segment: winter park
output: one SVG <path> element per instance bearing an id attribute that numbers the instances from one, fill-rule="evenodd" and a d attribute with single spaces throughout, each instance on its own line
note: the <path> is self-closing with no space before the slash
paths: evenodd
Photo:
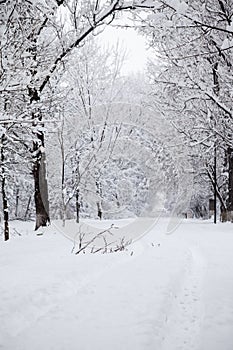
<path id="1" fill-rule="evenodd" d="M 0 0 L 0 350 L 233 350 L 233 56 L 233 0 Z"/>

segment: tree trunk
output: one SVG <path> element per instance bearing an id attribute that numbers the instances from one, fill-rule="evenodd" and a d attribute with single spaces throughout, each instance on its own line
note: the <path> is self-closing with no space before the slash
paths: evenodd
<path id="1" fill-rule="evenodd" d="M 2 192 L 3 210 L 4 228 L 4 239 L 5 241 L 9 240 L 9 219 L 8 206 L 8 202 L 5 189 L 5 177 L 6 176 L 2 175 L 3 176 L 2 181 Z"/>
<path id="2" fill-rule="evenodd" d="M 46 169 L 45 154 L 43 150 L 42 152 L 39 148 L 37 154 L 36 159 L 34 162 L 33 172 L 34 180 L 34 186 L 35 192 L 34 196 L 35 200 L 36 216 L 36 221 L 35 230 L 36 230 L 41 226 L 47 226 L 50 222 L 49 212 L 48 189 L 46 174 Z"/>
<path id="3" fill-rule="evenodd" d="M 49 211 L 48 188 L 47 180 L 46 175 L 46 161 L 44 147 L 44 134 L 41 128 L 37 130 L 38 124 L 42 127 L 44 126 L 42 122 L 42 116 L 41 112 L 38 108 L 35 112 L 32 112 L 32 118 L 35 122 L 35 132 L 34 132 L 36 139 L 33 143 L 33 152 L 35 156 L 33 168 L 34 186 L 34 194 L 36 213 L 36 218 L 35 231 L 41 226 L 47 226 L 50 222 Z M 34 88 L 29 88 L 30 104 L 40 101 L 40 97 L 38 91 Z"/>
<path id="4" fill-rule="evenodd" d="M 2 185 L 2 194 L 3 206 L 3 210 L 4 228 L 4 239 L 5 241 L 9 240 L 9 219 L 8 206 L 8 202 L 5 189 L 5 177 L 3 174 Z"/>
<path id="5" fill-rule="evenodd" d="M 102 190 L 100 181 L 97 178 L 96 180 L 96 192 L 98 199 L 96 203 L 97 205 L 97 215 L 101 221 L 102 218 L 102 213 L 103 215 L 101 201 Z"/>
<path id="6" fill-rule="evenodd" d="M 4 231 L 4 239 L 5 241 L 9 240 L 9 218 L 8 205 L 8 201 L 6 191 L 6 177 L 4 165 L 5 158 L 4 151 L 4 147 L 5 137 L 6 136 L 2 135 L 1 140 L 1 183 L 2 197 L 3 211 Z"/>
<path id="7" fill-rule="evenodd" d="M 220 209 L 221 212 L 220 215 L 221 222 L 227 222 L 228 220 L 228 213 L 227 209 L 223 206 L 221 206 Z"/>
<path id="8" fill-rule="evenodd" d="M 65 227 L 66 215 L 66 208 L 67 206 L 65 196 L 65 160 L 64 141 L 63 137 L 64 127 L 64 114 L 63 112 L 62 128 L 58 134 L 58 138 L 60 146 L 61 154 L 62 165 L 61 170 L 61 186 L 62 190 L 61 194 L 62 206 L 62 211 L 61 215 L 62 217 L 63 227 Z"/>
<path id="9" fill-rule="evenodd" d="M 61 214 L 62 218 L 62 223 L 63 227 L 65 227 L 66 217 L 66 208 L 65 197 L 64 193 L 65 189 L 63 185 L 62 186 L 62 195 L 61 193 L 62 197 L 62 210 Z"/>
<path id="10" fill-rule="evenodd" d="M 216 143 L 215 141 L 214 152 L 214 222 L 216 225 L 217 221 L 217 154 Z"/>
<path id="11" fill-rule="evenodd" d="M 31 201 L 31 195 L 30 195 L 28 200 L 26 209 L 24 217 L 24 220 L 27 220 L 28 215 Z"/>
<path id="12" fill-rule="evenodd" d="M 102 210 L 101 203 L 99 202 L 97 202 L 97 214 L 100 220 L 102 219 Z"/>
<path id="13" fill-rule="evenodd" d="M 19 200 L 19 189 L 17 186 L 16 191 L 16 197 L 15 212 L 15 217 L 18 218 L 18 214 Z"/>
<path id="14" fill-rule="evenodd" d="M 76 222 L 79 223 L 80 221 L 80 209 L 79 194 L 79 189 L 77 189 L 76 192 Z"/>
<path id="15" fill-rule="evenodd" d="M 227 220 L 233 222 L 233 148 L 229 147 L 228 148 L 227 152 L 228 158 L 228 169 L 229 173 L 228 178 L 228 192 L 227 209 L 228 214 L 227 216 Z"/>

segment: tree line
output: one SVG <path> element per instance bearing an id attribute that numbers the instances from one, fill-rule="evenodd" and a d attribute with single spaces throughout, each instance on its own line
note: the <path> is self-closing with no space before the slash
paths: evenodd
<path id="1" fill-rule="evenodd" d="M 16 213 L 18 209 L 17 202 L 20 187 L 24 187 L 26 194 L 31 185 L 31 177 L 34 182 L 33 188 L 36 219 L 35 229 L 48 224 L 50 220 L 50 212 L 48 194 L 45 133 L 55 128 L 59 119 L 59 144 L 65 165 L 64 136 L 61 131 L 65 122 L 64 115 L 68 108 L 78 115 L 83 114 L 89 124 L 91 144 L 85 141 L 86 136 L 82 135 L 69 160 L 74 162 L 76 168 L 67 178 L 73 179 L 69 185 L 76 199 L 76 212 L 80 207 L 80 186 L 88 176 L 89 163 L 95 164 L 94 169 L 98 168 L 95 156 L 101 149 L 107 128 L 106 123 L 97 131 L 93 125 L 93 115 L 114 114 L 113 88 L 106 91 L 103 84 L 94 91 L 90 91 L 91 81 L 97 84 L 105 79 L 109 87 L 116 71 L 108 78 L 105 72 L 94 69 L 95 75 L 91 77 L 85 57 L 84 48 L 90 38 L 96 36 L 124 12 L 137 13 L 131 24 L 138 28 L 148 39 L 159 64 L 151 62 L 149 66 L 150 87 L 144 100 L 169 121 L 184 140 L 184 144 L 188 146 L 196 183 L 200 182 L 200 176 L 210 183 L 221 205 L 222 220 L 232 220 L 233 206 L 233 160 L 232 121 L 232 63 L 233 31 L 232 16 L 233 6 L 230 1 L 211 0 L 207 1 L 124 1 L 42 0 L 38 1 L 2 0 L 0 4 L 0 88 L 1 186 L 4 233 L 5 240 L 9 240 L 9 211 L 10 191 L 14 188 Z M 86 170 L 81 177 L 78 167 L 80 163 L 79 151 L 82 143 L 85 150 L 92 146 L 91 157 L 84 166 Z M 70 197 L 66 189 L 69 182 L 65 181 L 65 169 L 63 166 L 62 199 L 62 206 L 64 210 Z M 76 76 L 75 90 L 67 88 L 67 74 L 74 65 L 78 68 L 70 73 Z M 108 107 L 99 106 L 98 111 L 92 109 L 94 96 L 100 101 L 108 101 Z M 93 178 L 96 194 L 101 198 L 101 188 L 97 173 Z M 25 200 L 26 206 L 24 215 L 27 219 L 29 205 L 33 199 L 29 196 Z M 112 146 L 119 135 L 116 129 L 111 140 Z M 123 107 L 122 113 L 131 113 L 127 107 Z M 86 51 L 86 56 L 98 54 Z M 101 215 L 101 200 L 99 202 L 99 215 Z M 79 98 L 78 103 L 69 103 Z M 97 133 L 100 137 L 94 142 Z"/>

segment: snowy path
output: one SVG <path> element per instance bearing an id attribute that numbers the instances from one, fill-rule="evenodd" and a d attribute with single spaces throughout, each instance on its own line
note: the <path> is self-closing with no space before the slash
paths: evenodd
<path id="1" fill-rule="evenodd" d="M 166 319 L 167 325 L 166 324 L 163 331 L 164 335 L 160 350 L 177 349 L 200 349 L 200 341 L 201 331 L 204 315 L 203 295 L 202 294 L 205 263 L 203 258 L 199 251 L 192 247 L 190 247 L 190 255 L 186 267 L 183 280 L 179 286 L 171 291 L 171 296 L 172 300 L 171 307 Z"/>
<path id="2" fill-rule="evenodd" d="M 128 251 L 116 254 L 74 255 L 70 253 L 73 244 L 58 234 L 49 233 L 41 237 L 34 237 L 30 235 L 14 238 L 7 245 L 0 243 L 0 317 L 1 321 L 0 336 L 0 349 L 11 350 L 47 349 L 68 350 L 78 349 L 85 350 L 153 350 L 233 350 L 232 330 L 233 326 L 233 261 L 232 252 L 233 234 L 231 225 L 215 226 L 208 223 L 192 222 L 185 221 L 174 234 L 168 236 L 164 234 L 167 224 L 166 220 L 161 220 L 147 235 L 130 246 Z"/>
<path id="3" fill-rule="evenodd" d="M 139 239 L 152 230 L 156 223 L 156 221 L 154 218 L 150 218 L 138 217 L 140 218 L 127 219 L 119 220 L 115 222 L 108 220 L 104 222 L 100 222 L 92 220 L 82 222 L 78 224 L 73 220 L 67 222 L 65 227 L 62 226 L 62 222 L 58 221 L 53 224 L 55 230 L 57 230 L 63 235 L 67 238 L 74 242 L 76 248 L 78 247 L 80 240 L 80 234 L 85 236 L 82 239 L 82 245 L 85 246 L 89 242 L 93 242 L 88 246 L 88 250 L 90 250 L 94 247 L 94 249 L 104 247 L 106 242 L 108 244 L 108 248 L 115 248 L 120 245 L 120 243 L 123 239 L 125 243 L 129 242 L 133 242 Z M 102 234 L 100 234 L 106 230 L 108 231 Z"/>

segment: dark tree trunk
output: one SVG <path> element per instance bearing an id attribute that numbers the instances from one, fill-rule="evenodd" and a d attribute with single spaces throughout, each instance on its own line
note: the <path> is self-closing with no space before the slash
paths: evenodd
<path id="1" fill-rule="evenodd" d="M 1 141 L 1 183 L 2 197 L 3 211 L 4 231 L 4 239 L 5 241 L 9 240 L 9 218 L 8 205 L 8 201 L 6 191 L 6 177 L 4 165 L 5 158 L 4 151 L 5 136 L 3 135 L 2 134 Z"/>
<path id="2" fill-rule="evenodd" d="M 15 212 L 15 217 L 17 218 L 18 217 L 18 213 L 19 201 L 19 188 L 17 188 L 16 191 L 16 197 Z"/>
<path id="3" fill-rule="evenodd" d="M 102 214 L 103 216 L 101 201 L 102 190 L 100 181 L 97 178 L 96 183 L 96 193 L 98 197 L 98 199 L 96 203 L 97 205 L 97 215 L 101 221 L 102 217 Z"/>
<path id="4" fill-rule="evenodd" d="M 5 241 L 9 240 L 9 219 L 8 206 L 8 202 L 5 189 L 5 177 L 3 174 L 2 183 L 2 192 L 3 210 L 4 228 L 4 239 Z"/>
<path id="5" fill-rule="evenodd" d="M 3 174 L 2 183 L 2 194 L 3 206 L 3 210 L 4 228 L 4 239 L 5 241 L 9 240 L 9 219 L 8 206 L 8 202 L 5 189 L 5 177 Z"/>
<path id="6" fill-rule="evenodd" d="M 214 154 L 214 222 L 216 225 L 217 221 L 217 154 L 216 143 L 215 141 Z"/>
<path id="7" fill-rule="evenodd" d="M 220 216 L 221 222 L 226 222 L 228 219 L 228 213 L 227 209 L 223 206 L 220 207 L 220 213 L 221 211 Z"/>
<path id="8" fill-rule="evenodd" d="M 77 189 L 76 192 L 76 222 L 79 223 L 80 221 L 80 209 L 79 194 L 79 189 Z"/>
<path id="9" fill-rule="evenodd" d="M 100 220 L 102 219 L 102 210 L 100 202 L 97 202 L 97 214 Z"/>
<path id="10" fill-rule="evenodd" d="M 229 173 L 228 182 L 228 198 L 227 203 L 228 221 L 233 221 L 233 148 L 229 147 L 228 148 L 227 154 L 228 156 L 228 169 Z"/>
<path id="11" fill-rule="evenodd" d="M 24 219 L 27 220 L 28 215 L 31 201 L 31 196 L 30 196 L 27 203 L 27 207 L 25 212 Z"/>
<path id="12" fill-rule="evenodd" d="M 36 139 L 33 143 L 33 152 L 35 156 L 34 161 L 33 167 L 34 187 L 34 194 L 36 214 L 36 219 L 35 230 L 42 226 L 47 226 L 50 222 L 49 211 L 48 188 L 47 180 L 46 175 L 46 159 L 44 149 L 44 134 L 40 127 L 38 131 L 38 124 L 43 128 L 42 117 L 40 110 L 35 111 L 37 112 L 32 112 L 32 119 L 34 120 L 35 132 L 34 132 Z M 29 88 L 28 91 L 29 91 L 30 103 L 36 102 L 40 101 L 40 97 L 38 91 L 34 88 Z"/>
<path id="13" fill-rule="evenodd" d="M 48 189 L 46 174 L 45 152 L 42 152 L 39 148 L 38 153 L 36 159 L 34 162 L 33 172 L 34 180 L 35 192 L 34 196 L 35 200 L 36 216 L 36 221 L 35 230 L 42 226 L 47 226 L 50 222 L 49 212 Z"/>

